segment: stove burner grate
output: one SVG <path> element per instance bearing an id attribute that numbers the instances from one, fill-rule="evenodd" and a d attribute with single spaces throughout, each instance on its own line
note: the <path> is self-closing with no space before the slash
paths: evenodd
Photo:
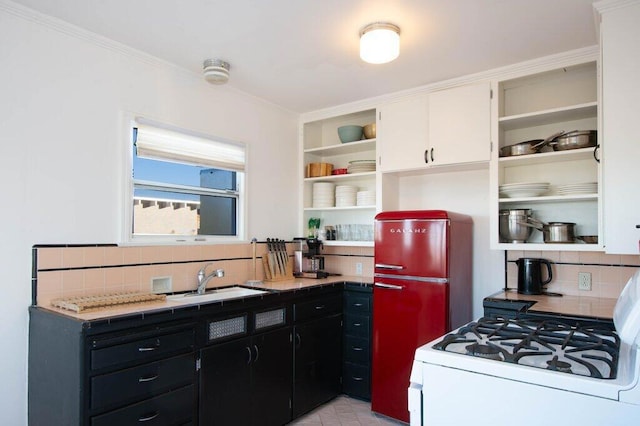
<path id="1" fill-rule="evenodd" d="M 595 378 L 612 379 L 616 378 L 620 340 L 616 333 L 607 329 L 565 323 L 555 320 L 523 320 L 500 318 L 482 318 L 460 328 L 457 332 L 448 334 L 439 342 L 434 345 L 434 349 L 507 362 L 525 366 L 541 368 L 564 373 L 582 375 Z"/>

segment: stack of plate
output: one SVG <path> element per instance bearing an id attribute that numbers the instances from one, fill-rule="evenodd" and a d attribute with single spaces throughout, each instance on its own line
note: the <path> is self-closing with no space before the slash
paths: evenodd
<path id="1" fill-rule="evenodd" d="M 368 206 L 375 205 L 376 199 L 375 195 L 375 191 L 369 190 L 367 191 L 358 191 L 357 194 L 357 206 Z"/>
<path id="2" fill-rule="evenodd" d="M 376 164 L 375 160 L 353 160 L 355 161 L 350 161 L 347 169 L 349 174 L 358 173 L 371 172 L 376 170 Z"/>
<path id="3" fill-rule="evenodd" d="M 351 207 L 356 205 L 356 196 L 358 187 L 350 185 L 338 185 L 335 190 L 335 203 L 336 207 Z"/>
<path id="4" fill-rule="evenodd" d="M 550 184 L 545 182 L 534 182 L 530 183 L 520 183 L 504 184 L 499 186 L 500 195 L 509 198 L 516 198 L 535 197 L 540 196 L 549 190 Z"/>
<path id="5" fill-rule="evenodd" d="M 596 194 L 598 190 L 598 186 L 596 182 L 591 182 L 587 183 L 580 183 L 557 185 L 556 190 L 559 195 L 589 194 Z"/>
<path id="6" fill-rule="evenodd" d="M 317 182 L 313 184 L 312 197 L 312 204 L 314 208 L 320 208 L 333 207 L 335 202 L 335 184 L 327 182 Z"/>

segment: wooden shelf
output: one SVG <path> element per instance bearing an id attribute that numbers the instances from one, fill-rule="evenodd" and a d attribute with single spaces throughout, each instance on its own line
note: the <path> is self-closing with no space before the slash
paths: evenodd
<path id="1" fill-rule="evenodd" d="M 306 207 L 305 206 L 304 211 L 337 211 L 360 210 L 373 210 L 377 207 L 374 205 L 366 206 L 361 206 L 339 207 L 328 207 L 322 208 Z"/>
<path id="2" fill-rule="evenodd" d="M 375 170 L 371 172 L 357 173 L 350 174 L 330 175 L 318 177 L 306 178 L 303 180 L 306 182 L 329 181 L 354 180 L 361 178 L 371 177 L 375 177 L 376 173 Z"/>
<path id="3" fill-rule="evenodd" d="M 499 118 L 500 127 L 504 130 L 512 130 L 518 128 L 525 128 L 560 122 L 564 122 L 593 117 L 597 117 L 597 112 L 598 102 L 590 102 L 581 104 L 522 114 L 507 116 Z"/>
<path id="4" fill-rule="evenodd" d="M 534 154 L 506 157 L 499 157 L 499 163 L 501 167 L 507 167 L 527 165 L 542 164 L 590 159 L 590 158 L 595 160 L 594 153 L 595 147 L 590 147 L 584 148 L 570 150 L 545 152 Z"/>
<path id="5" fill-rule="evenodd" d="M 576 194 L 574 195 L 556 195 L 536 197 L 507 198 L 500 198 L 499 200 L 500 204 L 527 203 L 558 203 L 580 201 L 597 201 L 598 197 L 598 194 Z"/>
<path id="6" fill-rule="evenodd" d="M 351 154 L 361 152 L 368 150 L 375 150 L 376 146 L 376 139 L 370 139 L 353 142 L 333 145 L 314 148 L 304 149 L 304 153 L 325 156 Z"/>
<path id="7" fill-rule="evenodd" d="M 603 246 L 599 244 L 594 244 L 576 243 L 572 244 L 536 243 L 498 243 L 498 249 L 505 250 L 543 251 L 604 251 Z"/>

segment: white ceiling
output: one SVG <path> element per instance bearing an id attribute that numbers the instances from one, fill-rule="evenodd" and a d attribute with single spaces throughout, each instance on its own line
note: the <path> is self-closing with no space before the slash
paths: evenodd
<path id="1" fill-rule="evenodd" d="M 13 0 L 19 3 L 199 73 L 204 59 L 219 58 L 231 63 L 230 86 L 296 112 L 306 112 L 393 92 L 577 48 L 594 45 L 597 41 L 591 0 L 230 0 Z M 401 27 L 401 50 L 399 59 L 389 64 L 372 65 L 362 62 L 358 55 L 359 30 L 366 24 L 385 20 Z"/>

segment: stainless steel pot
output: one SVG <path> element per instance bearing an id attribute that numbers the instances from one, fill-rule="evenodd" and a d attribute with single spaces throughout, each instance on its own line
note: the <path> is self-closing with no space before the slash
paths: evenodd
<path id="1" fill-rule="evenodd" d="M 501 242 L 516 243 L 524 243 L 531 235 L 533 229 L 526 224 L 531 217 L 532 211 L 531 209 L 507 209 L 499 211 L 499 233 Z"/>
<path id="2" fill-rule="evenodd" d="M 504 157 L 524 155 L 533 154 L 537 153 L 545 146 L 556 138 L 564 133 L 564 131 L 560 131 L 552 135 L 545 139 L 537 139 L 521 142 L 516 144 L 510 145 L 500 148 L 499 155 L 500 157 Z"/>
<path id="3" fill-rule="evenodd" d="M 559 136 L 549 143 L 555 151 L 559 151 L 591 147 L 595 147 L 597 144 L 597 130 L 585 130 L 583 131 L 575 130 Z"/>
<path id="4" fill-rule="evenodd" d="M 526 226 L 540 230 L 543 234 L 543 239 L 544 243 L 575 243 L 576 238 L 575 233 L 575 223 L 563 222 L 555 222 L 545 223 L 532 218 L 529 218 Z"/>

